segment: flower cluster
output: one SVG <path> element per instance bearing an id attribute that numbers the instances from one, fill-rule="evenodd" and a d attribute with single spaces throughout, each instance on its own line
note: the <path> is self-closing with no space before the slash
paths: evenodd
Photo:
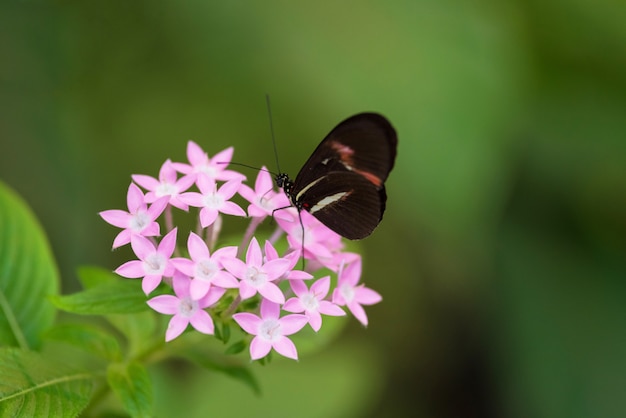
<path id="1" fill-rule="evenodd" d="M 270 174 L 264 167 L 260 170 L 253 189 L 245 184 L 245 175 L 226 168 L 232 159 L 233 147 L 227 149 L 210 158 L 195 142 L 189 141 L 187 148 L 188 163 L 179 163 L 168 160 L 161 167 L 158 178 L 134 174 L 127 195 L 128 211 L 110 209 L 99 214 L 108 223 L 122 229 L 114 239 L 113 249 L 129 243 L 137 259 L 126 262 L 116 269 L 116 273 L 126 278 L 142 278 L 142 290 L 148 295 L 160 286 L 170 286 L 172 290 L 149 299 L 147 303 L 154 311 L 172 316 L 164 339 L 169 341 L 181 335 L 189 324 L 201 333 L 214 334 L 214 320 L 227 321 L 231 318 L 246 332 L 253 336 L 250 345 L 251 359 L 259 359 L 267 355 L 272 348 L 285 357 L 297 359 L 296 347 L 288 337 L 308 325 L 317 332 L 322 326 L 322 315 L 338 316 L 345 315 L 344 306 L 363 324 L 367 326 L 367 317 L 362 306 L 374 304 L 382 300 L 379 294 L 359 283 L 361 272 L 361 258 L 359 254 L 343 251 L 342 238 L 305 211 L 298 213 L 281 190 L 276 191 Z M 219 239 L 224 215 L 250 218 L 250 223 L 239 246 L 219 246 Z M 173 222 L 173 208 L 189 213 L 191 208 L 198 208 L 198 230 L 186 236 L 186 249 L 177 248 L 178 229 Z M 275 216 L 276 229 L 262 245 L 255 236 L 259 225 L 267 216 Z M 330 274 L 315 280 L 314 274 L 323 271 L 337 275 L 336 286 L 332 290 Z M 246 211 L 231 199 L 238 194 L 250 203 Z M 285 252 L 280 254 L 274 246 L 285 237 L 288 244 Z M 306 260 L 306 269 L 302 270 L 300 261 L 302 257 Z M 224 308 L 223 300 L 230 301 Z M 241 303 L 248 300 L 258 303 Z"/>

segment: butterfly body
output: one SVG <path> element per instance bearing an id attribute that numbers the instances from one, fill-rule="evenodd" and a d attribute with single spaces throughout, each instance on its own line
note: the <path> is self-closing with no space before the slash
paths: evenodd
<path id="1" fill-rule="evenodd" d="M 293 181 L 284 173 L 278 174 L 275 179 L 277 186 L 283 189 L 292 204 L 298 211 L 305 210 L 310 213 L 332 230 L 348 239 L 361 239 L 369 236 L 382 219 L 386 202 L 386 195 L 384 183 L 394 165 L 397 145 L 396 132 L 387 119 L 377 113 L 360 113 L 345 120 L 336 126 L 321 142 L 309 158 Z"/>

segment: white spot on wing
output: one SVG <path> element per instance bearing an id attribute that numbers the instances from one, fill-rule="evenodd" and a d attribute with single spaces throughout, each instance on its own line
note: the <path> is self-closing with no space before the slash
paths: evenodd
<path id="1" fill-rule="evenodd" d="M 309 211 L 312 214 L 341 199 L 345 196 L 350 194 L 352 192 L 340 192 L 333 195 L 325 197 L 315 204 Z"/>

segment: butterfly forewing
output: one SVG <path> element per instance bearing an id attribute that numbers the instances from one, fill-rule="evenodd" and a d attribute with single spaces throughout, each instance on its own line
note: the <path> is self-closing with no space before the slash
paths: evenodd
<path id="1" fill-rule="evenodd" d="M 311 179 L 316 179 L 327 173 L 337 171 L 352 171 L 363 176 L 377 187 L 382 186 L 394 164 L 397 144 L 397 137 L 395 131 L 387 119 L 377 113 L 361 113 L 348 118 L 335 127 L 318 146 L 304 165 L 294 182 L 294 191 L 300 190 L 310 183 Z"/>

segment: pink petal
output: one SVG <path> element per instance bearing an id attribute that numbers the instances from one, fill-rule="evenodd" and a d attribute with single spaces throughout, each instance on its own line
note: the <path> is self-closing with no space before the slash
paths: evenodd
<path id="1" fill-rule="evenodd" d="M 182 298 L 190 296 L 190 288 L 192 280 L 187 276 L 181 273 L 176 272 L 173 277 L 172 282 L 173 288 L 176 294 L 180 298 Z"/>
<path id="2" fill-rule="evenodd" d="M 269 240 L 266 240 L 264 248 L 267 261 L 271 260 L 279 258 L 279 257 L 278 253 Z"/>
<path id="3" fill-rule="evenodd" d="M 119 228 L 128 228 L 130 221 L 133 217 L 129 213 L 121 210 L 107 210 L 99 213 L 100 216 L 108 223 Z"/>
<path id="4" fill-rule="evenodd" d="M 146 295 L 150 294 L 152 291 L 158 287 L 162 280 L 162 276 L 158 275 L 148 275 L 143 278 L 142 283 L 142 289 Z"/>
<path id="5" fill-rule="evenodd" d="M 231 274 L 240 279 L 243 279 L 246 275 L 248 268 L 244 262 L 237 258 L 225 258 L 221 260 L 221 262 L 225 269 L 229 271 Z"/>
<path id="6" fill-rule="evenodd" d="M 335 304 L 328 301 L 320 301 L 318 309 L 319 312 L 325 315 L 334 316 L 344 316 L 347 314 L 340 307 Z"/>
<path id="7" fill-rule="evenodd" d="M 133 183 L 132 182 L 129 186 L 127 194 L 127 205 L 130 213 L 136 213 L 140 209 L 146 207 L 144 199 L 144 194 L 138 186 Z"/>
<path id="8" fill-rule="evenodd" d="M 242 300 L 248 299 L 255 295 L 257 293 L 257 289 L 249 285 L 244 281 L 240 282 L 239 290 L 239 294 Z"/>
<path id="9" fill-rule="evenodd" d="M 295 295 L 300 296 L 308 292 L 308 291 L 307 287 L 303 281 L 299 280 L 290 280 L 289 284 Z"/>
<path id="10" fill-rule="evenodd" d="M 241 184 L 239 189 L 238 192 L 241 196 L 249 202 L 253 204 L 255 203 L 256 199 L 256 193 L 248 186 L 244 184 Z"/>
<path id="11" fill-rule="evenodd" d="M 131 176 L 132 180 L 140 186 L 147 190 L 154 190 L 159 185 L 159 181 L 153 177 L 147 175 L 135 174 Z"/>
<path id="12" fill-rule="evenodd" d="M 180 315 L 174 315 L 170 321 L 166 332 L 166 336 L 165 340 L 168 342 L 179 336 L 187 327 L 189 323 L 189 319 Z"/>
<path id="13" fill-rule="evenodd" d="M 344 269 L 341 275 L 341 283 L 344 284 L 344 283 L 349 284 L 353 286 L 356 286 L 361 276 L 361 260 L 360 258 L 355 261 L 347 265 Z"/>
<path id="14" fill-rule="evenodd" d="M 197 279 L 192 279 L 189 290 L 191 299 L 198 300 L 206 296 L 209 291 L 211 287 L 211 283 L 203 280 Z"/>
<path id="15" fill-rule="evenodd" d="M 246 274 L 247 270 L 247 265 L 242 261 L 238 259 L 234 258 L 225 258 L 221 260 L 222 265 L 232 274 L 236 277 L 240 279 L 244 278 Z"/>
<path id="16" fill-rule="evenodd" d="M 149 215 L 150 215 L 150 219 L 155 220 L 161 215 L 167 206 L 169 202 L 170 198 L 169 196 L 164 196 L 155 201 L 147 210 Z"/>
<path id="17" fill-rule="evenodd" d="M 205 164 L 208 160 L 207 154 L 205 153 L 199 145 L 192 141 L 189 141 L 187 145 L 187 157 L 192 166 L 196 166 Z"/>
<path id="18" fill-rule="evenodd" d="M 298 359 L 297 351 L 295 346 L 291 340 L 286 337 L 283 337 L 276 341 L 271 345 L 277 352 L 285 357 L 290 358 L 296 360 Z"/>
<path id="19" fill-rule="evenodd" d="M 272 347 L 272 344 L 256 336 L 250 343 L 250 355 L 252 360 L 256 360 L 265 357 L 270 351 Z"/>
<path id="20" fill-rule="evenodd" d="M 259 244 L 256 238 L 257 237 L 253 237 L 250 242 L 246 255 L 246 264 L 249 266 L 261 266 L 263 262 L 261 251 Z"/>
<path id="21" fill-rule="evenodd" d="M 216 164 L 217 166 L 222 168 L 226 168 L 228 164 L 231 160 L 234 152 L 234 148 L 233 147 L 229 147 L 214 155 L 211 159 L 214 164 L 219 162 L 221 164 Z"/>
<path id="22" fill-rule="evenodd" d="M 216 190 L 216 184 L 215 180 L 209 177 L 204 173 L 200 173 L 196 179 L 196 184 L 202 195 L 213 194 Z"/>
<path id="23" fill-rule="evenodd" d="M 266 299 L 275 303 L 281 304 L 285 303 L 285 299 L 283 294 L 279 287 L 275 283 L 268 282 L 261 287 L 257 289 L 260 294 Z"/>
<path id="24" fill-rule="evenodd" d="M 154 222 L 153 222 L 142 229 L 139 235 L 146 236 L 156 236 L 160 235 L 160 227 L 158 223 Z"/>
<path id="25" fill-rule="evenodd" d="M 368 319 L 366 314 L 362 306 L 355 302 L 353 302 L 347 305 L 347 306 L 350 311 L 356 319 L 360 321 L 364 326 L 368 326 Z"/>
<path id="26" fill-rule="evenodd" d="M 219 301 L 226 291 L 227 290 L 216 286 L 211 286 L 209 291 L 202 299 L 198 300 L 198 306 L 202 309 L 206 308 L 214 304 Z"/>
<path id="27" fill-rule="evenodd" d="M 360 304 L 365 305 L 372 305 L 378 303 L 382 300 L 382 296 L 377 292 L 371 289 L 363 287 L 357 287 L 355 290 L 355 295 L 354 300 Z"/>
<path id="28" fill-rule="evenodd" d="M 195 182 L 197 177 L 196 174 L 189 174 L 182 177 L 175 183 L 178 189 L 179 194 L 184 192 L 190 188 Z"/>
<path id="29" fill-rule="evenodd" d="M 218 249 L 214 251 L 212 258 L 213 260 L 218 262 L 218 264 L 222 265 L 222 260 L 227 259 L 231 259 L 236 258 L 238 249 L 238 247 L 234 246 L 223 247 Z"/>
<path id="30" fill-rule="evenodd" d="M 178 313 L 179 299 L 174 296 L 170 295 L 161 295 L 155 297 L 151 299 L 146 302 L 151 308 L 157 312 L 164 314 L 172 315 Z"/>
<path id="31" fill-rule="evenodd" d="M 295 313 L 299 313 L 304 312 L 305 309 L 299 299 L 294 297 L 286 301 L 282 308 L 285 311 Z"/>
<path id="32" fill-rule="evenodd" d="M 309 320 L 306 315 L 298 314 L 291 314 L 283 317 L 279 319 L 281 326 L 281 331 L 282 335 L 290 335 L 295 333 L 302 329 L 306 325 Z"/>
<path id="33" fill-rule="evenodd" d="M 159 178 L 160 182 L 164 182 L 172 184 L 177 181 L 177 174 L 174 168 L 170 159 L 167 159 L 160 168 L 159 173 Z"/>
<path id="34" fill-rule="evenodd" d="M 239 283 L 232 274 L 224 271 L 219 271 L 214 275 L 212 282 L 217 286 L 224 288 L 237 288 L 239 285 Z"/>
<path id="35" fill-rule="evenodd" d="M 262 322 L 261 318 L 253 314 L 245 312 L 240 313 L 233 314 L 233 318 L 242 329 L 249 334 L 253 335 L 257 335 L 259 331 L 259 328 Z"/>
<path id="36" fill-rule="evenodd" d="M 191 260 L 184 258 L 172 258 L 170 261 L 175 268 L 186 275 L 192 277 L 194 274 L 195 263 Z"/>
<path id="37" fill-rule="evenodd" d="M 127 262 L 123 264 L 115 270 L 115 273 L 123 277 L 130 278 L 139 278 L 145 276 L 145 272 L 143 268 L 143 263 L 138 260 L 133 260 Z"/>
<path id="38" fill-rule="evenodd" d="M 115 237 L 115 238 L 113 242 L 112 247 L 114 249 L 126 244 L 130 243 L 131 236 L 133 235 L 131 231 L 132 230 L 126 229 L 122 231 Z"/>
<path id="39" fill-rule="evenodd" d="M 282 258 L 269 261 L 263 265 L 263 270 L 268 276 L 268 280 L 274 280 L 282 276 L 288 269 L 292 261 Z"/>
<path id="40" fill-rule="evenodd" d="M 179 195 L 179 199 L 184 203 L 190 206 L 195 207 L 202 207 L 204 206 L 203 195 L 197 192 L 186 192 Z"/>
<path id="41" fill-rule="evenodd" d="M 330 276 L 325 276 L 314 283 L 311 287 L 311 292 L 319 299 L 325 298 L 328 293 L 330 289 Z"/>
<path id="42" fill-rule="evenodd" d="M 201 227 L 205 228 L 213 224 L 217 218 L 218 214 L 218 210 L 206 208 L 207 207 L 203 207 L 200 212 Z"/>
<path id="43" fill-rule="evenodd" d="M 263 299 L 261 303 L 260 309 L 261 317 L 264 319 L 278 319 L 280 312 L 280 306 L 276 303 L 273 302 L 266 299 Z"/>
<path id="44" fill-rule="evenodd" d="M 240 185 L 241 187 L 241 182 L 240 182 L 236 180 L 230 180 L 222 185 L 219 189 L 218 194 L 224 198 L 224 200 L 228 200 L 232 198 L 239 189 Z"/>
<path id="45" fill-rule="evenodd" d="M 240 206 L 233 202 L 229 201 L 225 201 L 220 208 L 219 211 L 225 214 L 235 216 L 240 216 L 245 217 L 246 213 Z"/>
<path id="46" fill-rule="evenodd" d="M 131 244 L 133 251 L 137 257 L 141 260 L 145 259 L 152 254 L 156 253 L 156 249 L 150 240 L 140 235 L 131 235 Z"/>
<path id="47" fill-rule="evenodd" d="M 312 329 L 316 332 L 318 332 L 321 327 L 322 323 L 322 318 L 319 312 L 313 311 L 315 312 L 307 312 L 308 321 Z"/>
<path id="48" fill-rule="evenodd" d="M 202 260 L 210 258 L 210 253 L 208 249 L 207 245 L 201 237 L 194 233 L 190 232 L 187 243 L 188 248 L 190 256 L 195 262 L 199 262 Z"/>
<path id="49" fill-rule="evenodd" d="M 214 334 L 214 324 L 212 319 L 210 315 L 206 311 L 202 310 L 198 310 L 190 319 L 190 322 L 193 327 L 200 332 L 206 334 Z"/>
<path id="50" fill-rule="evenodd" d="M 169 259 L 173 253 L 176 246 L 177 231 L 177 227 L 176 227 L 166 235 L 162 239 L 158 246 L 158 253 L 164 256 Z"/>
<path id="51" fill-rule="evenodd" d="M 263 195 L 269 191 L 273 190 L 274 183 L 272 178 L 266 167 L 262 166 L 261 170 L 259 172 L 255 181 L 255 190 L 259 195 Z"/>

